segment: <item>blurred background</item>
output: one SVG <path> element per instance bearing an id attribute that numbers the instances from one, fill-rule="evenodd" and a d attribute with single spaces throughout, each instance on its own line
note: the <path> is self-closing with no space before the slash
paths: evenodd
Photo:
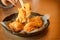
<path id="1" fill-rule="evenodd" d="M 0 40 L 60 40 L 60 0 L 23 0 L 26 4 L 27 2 L 31 3 L 31 6 L 32 12 L 36 12 L 43 15 L 47 14 L 51 15 L 50 16 L 49 22 L 50 20 L 50 26 L 49 24 L 48 30 L 46 34 L 43 34 L 47 31 L 43 31 L 45 32 L 43 33 L 38 36 L 28 38 L 18 37 L 13 35 L 9 33 L 5 33 L 5 31 L 4 31 L 2 26 L 0 24 Z M 0 8 L 0 22 L 6 17 L 14 13 L 15 13 L 19 12 L 17 10 L 18 7 L 21 7 L 19 3 L 19 2 L 16 4 L 17 6 L 7 9 L 5 9 L 1 7 Z"/>

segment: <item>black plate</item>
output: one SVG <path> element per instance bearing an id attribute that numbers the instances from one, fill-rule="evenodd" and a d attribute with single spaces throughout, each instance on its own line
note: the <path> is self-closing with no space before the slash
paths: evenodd
<path id="1" fill-rule="evenodd" d="M 5 24 L 8 23 L 9 20 L 10 22 L 14 21 L 18 14 L 19 13 L 15 13 L 11 15 L 6 17 L 3 21 L 4 22 L 1 22 L 3 28 L 7 31 L 15 35 L 24 37 L 28 37 L 36 35 L 42 33 L 40 32 L 44 30 L 48 27 L 49 23 L 49 22 L 48 18 L 46 21 L 48 22 L 43 26 L 45 27 L 42 27 L 42 29 L 36 32 L 30 33 L 21 33 L 13 32 L 10 30 L 9 29 L 7 25 Z M 43 17 L 45 15 L 41 15 L 37 13 L 32 12 L 32 15 L 31 13 L 30 18 L 34 16 L 42 16 Z"/>

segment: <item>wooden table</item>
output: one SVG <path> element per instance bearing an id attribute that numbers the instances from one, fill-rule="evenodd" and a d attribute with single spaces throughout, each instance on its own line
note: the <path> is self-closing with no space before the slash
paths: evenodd
<path id="1" fill-rule="evenodd" d="M 59 19 L 60 18 L 60 14 L 59 14 L 60 12 L 59 12 L 60 10 L 59 10 L 59 1 L 55 1 L 55 0 L 42 0 L 41 1 L 39 0 L 39 1 L 36 0 L 33 4 L 32 1 L 28 0 L 27 2 L 30 2 L 32 5 L 31 7 L 32 7 L 32 11 L 35 12 L 45 15 L 45 14 L 49 14 L 50 15 L 50 18 L 49 21 L 50 21 L 50 24 L 47 30 L 43 32 L 42 34 L 39 35 L 39 36 L 35 36 L 35 37 L 23 38 L 23 37 L 14 37 L 14 36 L 11 36 L 11 34 L 9 35 L 7 33 L 5 33 L 5 30 L 3 30 L 2 26 L 0 25 L 0 40 L 60 40 L 60 19 Z M 13 13 L 16 13 L 17 12 L 17 9 L 19 7 L 19 3 L 17 3 L 17 6 L 10 9 L 3 9 L 3 8 L 0 8 L 0 21 L 2 21 L 5 17 Z M 36 2 L 36 3 L 35 3 Z M 34 5 L 33 5 L 34 4 Z M 45 34 L 46 33 L 46 34 Z"/>

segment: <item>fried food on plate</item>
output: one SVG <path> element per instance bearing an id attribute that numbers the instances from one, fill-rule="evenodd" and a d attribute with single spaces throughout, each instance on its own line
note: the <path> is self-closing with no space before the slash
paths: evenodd
<path id="1" fill-rule="evenodd" d="M 9 24 L 9 26 L 12 30 L 17 31 L 21 31 L 23 28 L 24 24 L 21 24 L 27 21 L 26 15 L 27 17 L 30 13 L 30 4 L 28 3 L 26 3 L 24 4 L 25 8 L 26 9 L 18 8 L 18 15 L 15 21 Z"/>
<path id="2" fill-rule="evenodd" d="M 24 5 L 26 13 L 26 17 L 29 17 L 27 16 L 31 15 L 31 5 L 29 3 L 25 3 Z"/>
<path id="3" fill-rule="evenodd" d="M 43 23 L 42 18 L 39 16 L 35 16 L 37 17 L 34 17 L 30 19 L 29 18 L 29 22 L 34 22 L 38 23 L 38 26 L 41 27 Z"/>
<path id="4" fill-rule="evenodd" d="M 19 11 L 18 16 L 16 19 L 16 20 L 20 20 L 18 21 L 22 23 L 25 22 L 26 22 L 26 13 L 22 8 L 18 8 L 18 13 Z"/>
<path id="5" fill-rule="evenodd" d="M 30 23 L 29 21 L 24 27 L 24 31 L 29 32 L 30 32 L 41 27 L 43 23 L 40 17 L 41 16 L 38 16 L 30 19 Z"/>
<path id="6" fill-rule="evenodd" d="M 43 22 L 40 16 L 35 16 L 31 18 L 28 18 L 31 14 L 30 4 L 29 3 L 25 3 L 27 4 L 24 4 L 25 9 L 19 8 L 18 7 L 18 12 L 19 12 L 17 17 L 15 21 L 9 24 L 10 29 L 14 31 L 19 31 L 24 30 L 26 32 L 30 32 L 41 27 L 42 27 L 43 23 Z M 24 22 L 25 24 L 23 24 Z M 25 22 L 26 22 L 27 23 L 25 23 Z"/>
<path id="7" fill-rule="evenodd" d="M 9 24 L 9 28 L 13 31 L 17 31 L 16 32 L 23 30 L 24 25 L 21 23 L 17 21 L 15 21 Z"/>
<path id="8" fill-rule="evenodd" d="M 37 28 L 33 26 L 36 26 L 32 24 L 35 22 L 31 22 L 27 23 L 24 27 L 24 31 L 26 32 L 30 32 L 34 30 L 35 29 Z"/>
<path id="9" fill-rule="evenodd" d="M 29 3 L 25 3 L 24 5 L 25 9 L 19 8 L 18 9 L 18 13 L 19 11 L 18 16 L 16 20 L 20 19 L 18 20 L 21 22 L 23 22 L 21 23 L 28 21 L 26 20 L 29 15 L 31 14 L 31 10 L 30 5 Z"/>

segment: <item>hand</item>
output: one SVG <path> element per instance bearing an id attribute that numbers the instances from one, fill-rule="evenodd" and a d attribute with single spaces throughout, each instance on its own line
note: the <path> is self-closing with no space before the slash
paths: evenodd
<path id="1" fill-rule="evenodd" d="M 16 4 L 18 0 L 6 0 L 8 1 L 15 6 L 15 2 Z"/>
<path id="2" fill-rule="evenodd" d="M 6 6 L 7 6 L 7 2 L 8 2 L 15 6 L 15 2 L 16 4 L 18 0 L 1 0 L 2 3 Z"/>

